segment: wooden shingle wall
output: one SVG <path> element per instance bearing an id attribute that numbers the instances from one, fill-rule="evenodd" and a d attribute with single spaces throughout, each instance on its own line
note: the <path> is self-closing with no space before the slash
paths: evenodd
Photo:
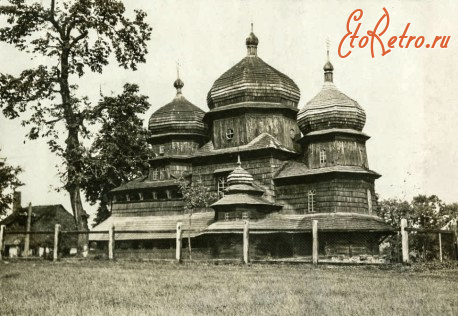
<path id="1" fill-rule="evenodd" d="M 268 157 L 263 157 L 247 159 L 242 159 L 242 167 L 253 176 L 256 185 L 263 189 L 265 193 L 264 197 L 266 197 L 269 201 L 274 202 L 275 198 L 275 190 L 273 180 L 273 174 L 284 161 L 278 159 L 267 156 Z M 193 181 L 197 181 L 201 180 L 205 186 L 209 187 L 213 191 L 217 191 L 217 177 L 221 175 L 227 175 L 231 169 L 236 167 L 236 161 L 235 158 L 233 162 L 215 162 L 202 165 L 193 165 Z M 224 173 L 220 174 L 214 174 L 215 170 L 228 170 Z"/>
<path id="2" fill-rule="evenodd" d="M 171 200 L 167 201 L 141 201 L 118 203 L 114 203 L 112 206 L 112 213 L 118 216 L 133 216 L 131 215 L 139 216 L 162 215 L 174 215 L 183 214 L 183 210 L 184 204 L 182 200 Z"/>
<path id="3" fill-rule="evenodd" d="M 188 155 L 194 153 L 198 149 L 200 145 L 197 141 L 185 140 L 169 140 L 159 144 L 152 144 L 152 150 L 157 156 L 164 155 Z M 164 152 L 163 154 L 160 154 L 160 147 L 163 146 Z"/>
<path id="4" fill-rule="evenodd" d="M 308 213 L 308 194 L 309 190 L 315 191 L 314 200 L 314 210 L 319 213 L 330 212 L 347 212 L 365 214 L 370 214 L 369 210 L 367 189 L 371 192 L 370 197 L 372 200 L 372 205 L 376 205 L 374 186 L 373 182 L 360 179 L 350 179 L 336 178 L 336 179 L 297 183 L 276 185 L 276 193 L 277 203 L 283 205 L 282 213 L 287 214 L 303 214 Z"/>
<path id="5" fill-rule="evenodd" d="M 268 133 L 277 139 L 281 144 L 287 148 L 294 150 L 298 149 L 294 139 L 300 132 L 295 119 L 281 114 L 251 113 L 213 120 L 213 142 L 215 149 L 234 147 L 247 144 L 255 138 L 264 132 Z M 234 130 L 234 135 L 231 140 L 227 139 L 226 134 L 228 129 Z"/>
<path id="6" fill-rule="evenodd" d="M 359 166 L 367 169 L 369 168 L 366 150 L 365 143 L 361 141 L 349 139 L 337 139 L 333 140 L 312 142 L 307 145 L 306 154 L 304 160 L 309 168 L 329 167 L 338 165 L 347 166 Z M 326 154 L 326 163 L 320 163 L 320 153 L 323 149 Z"/>

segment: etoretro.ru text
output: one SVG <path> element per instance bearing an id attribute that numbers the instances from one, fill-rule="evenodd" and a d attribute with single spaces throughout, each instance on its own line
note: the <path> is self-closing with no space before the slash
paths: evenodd
<path id="1" fill-rule="evenodd" d="M 372 58 L 375 58 L 375 47 L 379 46 L 382 52 L 380 56 L 384 56 L 389 53 L 390 53 L 392 48 L 407 48 L 412 47 L 419 48 L 423 47 L 430 48 L 447 48 L 451 36 L 435 36 L 434 40 L 425 44 L 426 41 L 424 36 L 408 36 L 407 33 L 411 23 L 407 23 L 403 33 L 399 36 L 394 36 L 382 40 L 382 37 L 389 28 L 390 20 L 389 14 L 387 10 L 383 8 L 384 13 L 373 29 L 366 31 L 367 35 L 361 36 L 359 34 L 360 28 L 362 23 L 351 23 L 353 20 L 357 22 L 361 20 L 363 16 L 363 10 L 357 9 L 352 12 L 347 21 L 346 28 L 347 32 L 340 42 L 338 49 L 338 53 L 341 58 L 349 57 L 355 47 L 364 48 L 369 44 Z"/>

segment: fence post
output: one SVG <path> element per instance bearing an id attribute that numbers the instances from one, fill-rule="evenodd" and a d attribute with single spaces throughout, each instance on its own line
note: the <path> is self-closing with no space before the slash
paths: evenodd
<path id="1" fill-rule="evenodd" d="M 26 229 L 26 233 L 24 243 L 24 251 L 23 253 L 24 257 L 28 257 L 29 256 L 30 248 L 30 237 L 31 223 L 32 209 L 32 205 L 33 204 L 29 203 L 27 217 Z"/>
<path id="2" fill-rule="evenodd" d="M 454 222 L 453 229 L 454 227 L 454 239 L 452 243 L 455 247 L 455 258 L 458 262 L 458 223 L 456 219 Z"/>
<path id="3" fill-rule="evenodd" d="M 181 222 L 177 222 L 176 229 L 176 260 L 178 263 L 181 262 L 182 258 L 181 256 L 182 254 L 182 224 Z"/>
<path id="4" fill-rule="evenodd" d="M 108 249 L 108 259 L 113 261 L 114 257 L 115 237 L 114 232 L 115 228 L 113 224 L 109 227 L 109 231 Z"/>
<path id="5" fill-rule="evenodd" d="M 407 220 L 405 219 L 401 219 L 401 228 L 402 248 L 402 262 L 404 263 L 408 263 L 409 261 L 409 252 L 408 233 L 405 229 L 407 226 Z"/>
<path id="6" fill-rule="evenodd" d="M 0 262 L 2 259 L 3 248 L 4 233 L 5 229 L 5 225 L 0 225 Z"/>
<path id="7" fill-rule="evenodd" d="M 55 224 L 54 237 L 53 257 L 53 261 L 56 262 L 58 259 L 58 248 L 59 242 L 60 224 Z"/>
<path id="8" fill-rule="evenodd" d="M 315 267 L 318 263 L 318 220 L 313 220 L 312 223 L 312 235 L 313 239 L 312 248 L 312 262 Z"/>
<path id="9" fill-rule="evenodd" d="M 441 263 L 443 261 L 442 248 L 442 242 L 441 233 L 438 233 L 439 245 L 439 259 Z"/>
<path id="10" fill-rule="evenodd" d="M 249 262 L 249 222 L 247 219 L 244 224 L 243 235 L 243 260 L 244 264 L 248 264 Z"/>

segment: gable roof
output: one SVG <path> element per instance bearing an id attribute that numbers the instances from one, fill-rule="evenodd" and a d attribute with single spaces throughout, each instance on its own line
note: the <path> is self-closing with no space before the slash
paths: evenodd
<path id="1" fill-rule="evenodd" d="M 73 219 L 73 215 L 68 212 L 60 203 L 55 205 L 46 205 L 32 206 L 32 225 L 39 221 L 51 219 L 55 218 L 60 219 Z M 26 224 L 28 208 L 23 206 L 22 208 L 15 212 L 14 212 L 1 221 L 0 222 L 1 225 L 9 226 L 15 224 L 22 226 Z"/>
<path id="2" fill-rule="evenodd" d="M 288 161 L 283 164 L 274 174 L 274 179 L 278 179 L 287 178 L 307 176 L 322 174 L 331 173 L 348 173 L 365 174 L 378 178 L 382 176 L 374 171 L 370 170 L 357 166 L 341 166 L 339 165 L 327 167 L 309 169 L 304 163 L 296 161 Z"/>
<path id="3" fill-rule="evenodd" d="M 196 152 L 195 156 L 199 157 L 202 156 L 217 155 L 221 154 L 234 153 L 241 151 L 246 151 L 263 149 L 267 148 L 279 150 L 286 152 L 291 153 L 297 154 L 298 153 L 285 147 L 273 136 L 268 133 L 264 132 L 259 135 L 247 144 L 235 147 L 226 148 L 218 149 L 214 149 L 213 145 L 211 141 L 203 146 Z"/>

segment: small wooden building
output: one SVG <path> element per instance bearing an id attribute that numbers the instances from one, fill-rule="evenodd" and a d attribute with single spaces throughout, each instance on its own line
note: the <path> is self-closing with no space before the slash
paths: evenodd
<path id="1" fill-rule="evenodd" d="M 94 229 L 105 230 L 111 225 L 123 230 L 147 229 L 159 231 L 166 227 L 173 230 L 178 219 L 187 222 L 183 215 L 183 204 L 175 179 L 187 174 L 193 181 L 202 181 L 205 186 L 218 193 L 220 200 L 213 204 L 211 209 L 194 215 L 193 238 L 197 246 L 207 250 L 214 257 L 229 252 L 240 253 L 243 220 L 250 220 L 250 233 L 254 235 L 251 250 L 254 255 L 273 257 L 304 256 L 311 254 L 311 236 L 312 220 L 317 219 L 320 233 L 320 254 L 328 256 L 342 256 L 377 255 L 379 242 L 392 230 L 375 214 L 376 200 L 374 181 L 381 175 L 369 169 L 365 143 L 370 137 L 362 132 L 366 118 L 364 110 L 358 103 L 341 92 L 333 83 L 334 66 L 328 60 L 324 67 L 324 85 L 319 93 L 299 109 L 300 90 L 291 78 L 264 62 L 257 54 L 258 39 L 252 31 L 246 40 L 247 56 L 219 77 L 214 83 L 207 96 L 208 112 L 203 111 L 185 99 L 182 93 L 183 82 L 179 77 L 174 83 L 177 93 L 173 101 L 153 113 L 149 121 L 150 143 L 155 154 L 150 160 L 151 167 L 148 175 L 121 186 L 112 192 L 112 216 Z M 161 238 L 173 242 L 174 234 L 148 234 L 117 234 L 116 240 L 136 241 L 145 240 L 152 245 Z M 91 235 L 92 240 L 106 240 L 106 235 Z"/>
<path id="2" fill-rule="evenodd" d="M 75 230 L 75 222 L 73 217 L 61 204 L 56 205 L 46 205 L 32 206 L 30 231 L 50 231 L 50 234 L 31 234 L 29 241 L 29 255 L 34 256 L 43 256 L 50 252 L 53 247 L 54 238 L 53 233 L 55 225 L 60 223 L 62 230 Z M 0 225 L 5 225 L 7 231 L 26 231 L 28 215 L 28 207 L 21 207 L 20 196 L 20 192 L 15 192 L 13 207 L 13 212 L 0 222 Z M 4 254 L 10 257 L 14 257 L 23 256 L 24 252 L 25 234 L 6 234 L 4 242 Z M 76 236 L 67 236 L 61 243 L 61 250 L 70 252 L 71 248 L 76 247 Z"/>

